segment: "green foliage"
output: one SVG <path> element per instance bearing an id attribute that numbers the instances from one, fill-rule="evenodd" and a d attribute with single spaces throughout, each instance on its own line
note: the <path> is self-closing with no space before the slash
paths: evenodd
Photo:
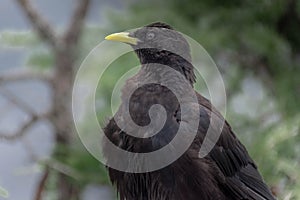
<path id="1" fill-rule="evenodd" d="M 71 149 L 72 153 L 65 162 L 68 166 L 70 166 L 75 170 L 81 174 L 80 179 L 75 181 L 78 183 L 85 185 L 90 183 L 107 184 L 109 183 L 108 178 L 105 167 L 87 151 L 82 149 L 80 151 L 77 146 L 76 148 Z"/>
<path id="2" fill-rule="evenodd" d="M 55 150 L 55 155 L 52 160 L 48 161 L 51 162 L 58 163 L 58 166 L 64 166 L 68 168 L 70 173 L 70 177 L 72 177 L 71 181 L 75 181 L 79 185 L 84 186 L 89 183 L 108 184 L 108 177 L 106 173 L 105 167 L 87 151 L 80 141 L 75 141 L 73 145 L 70 147 L 59 145 L 58 144 Z M 65 154 L 68 154 L 67 158 L 66 158 Z"/>
<path id="3" fill-rule="evenodd" d="M 36 45 L 40 42 L 39 41 L 33 33 L 28 31 L 29 32 L 25 32 L 17 31 L 19 32 L 11 31 L 5 31 L 0 33 L 0 46 L 3 47 L 28 47 Z"/>
<path id="4" fill-rule="evenodd" d="M 26 65 L 30 67 L 33 67 L 37 69 L 48 69 L 54 66 L 54 58 L 52 53 L 45 49 L 39 49 L 35 50 L 30 53 L 29 54 L 26 61 Z"/>
<path id="5" fill-rule="evenodd" d="M 100 80 L 99 83 L 96 96 L 97 99 L 103 99 L 104 103 L 102 107 L 98 107 L 97 111 L 99 119 L 99 121 L 103 126 L 108 116 L 112 116 L 114 114 L 111 112 L 111 108 L 110 106 L 112 101 L 115 102 L 119 101 L 120 104 L 120 95 L 119 97 L 118 95 L 118 99 L 112 99 L 111 95 L 114 88 L 118 80 L 127 72 L 132 68 L 140 65 L 135 54 L 131 52 L 121 56 L 116 60 L 112 62 L 108 68 L 106 70 Z M 116 104 L 113 104 L 115 110 L 117 108 L 119 104 L 115 103 Z"/>
<path id="6" fill-rule="evenodd" d="M 48 179 L 47 183 L 45 187 L 45 194 L 44 196 L 46 200 L 49 200 L 58 199 L 57 184 L 58 173 L 54 170 L 50 172 L 48 176 L 49 176 Z"/>
<path id="7" fill-rule="evenodd" d="M 83 60 L 87 55 L 87 53 L 91 51 L 97 45 L 102 41 L 104 40 L 105 32 L 104 30 L 96 26 L 87 26 L 82 32 L 82 36 L 80 42 L 80 49 L 78 49 L 78 53 L 79 57 L 78 61 L 81 62 L 83 61 Z"/>
<path id="8" fill-rule="evenodd" d="M 9 197 L 9 195 L 8 191 L 3 188 L 0 186 L 0 197 L 7 198 Z"/>

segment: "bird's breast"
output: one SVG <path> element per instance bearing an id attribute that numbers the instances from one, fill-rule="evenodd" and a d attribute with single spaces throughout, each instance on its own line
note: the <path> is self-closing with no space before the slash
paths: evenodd
<path id="1" fill-rule="evenodd" d="M 154 151 L 161 148 L 167 144 L 172 140 L 176 133 L 178 128 L 178 124 L 175 119 L 174 116 L 179 105 L 175 95 L 167 88 L 158 84 L 147 84 L 140 87 L 130 94 L 130 92 L 124 91 L 122 98 L 122 103 L 119 112 L 121 115 L 125 113 L 124 110 L 128 109 L 130 117 L 134 123 L 140 127 L 144 127 L 148 126 L 151 129 L 150 132 L 154 132 L 151 128 L 151 119 L 160 119 L 164 118 L 165 120 L 160 129 L 155 129 L 155 133 L 148 137 L 148 133 L 146 129 L 142 134 L 147 138 L 138 138 L 127 135 L 125 140 L 133 140 L 130 144 L 131 151 L 138 152 L 149 152 Z M 163 106 L 164 112 L 158 112 L 151 113 L 151 118 L 149 112 L 152 106 L 158 105 Z M 139 132 L 137 135 L 141 135 L 140 134 L 140 129 L 134 129 Z M 124 149 L 128 149 L 129 147 L 123 146 Z M 165 118 L 160 115 L 166 115 Z"/>
<path id="2" fill-rule="evenodd" d="M 174 114 L 178 108 L 179 104 L 175 96 L 170 90 L 165 87 L 158 84 L 148 84 L 141 87 L 134 91 L 132 95 L 128 98 L 129 112 L 131 116 L 135 123 L 141 126 L 146 126 L 151 122 L 150 118 L 149 113 L 150 108 L 154 105 L 159 105 L 163 107 L 168 118 L 174 115 Z M 154 113 L 154 115 L 160 115 L 164 113 Z"/>

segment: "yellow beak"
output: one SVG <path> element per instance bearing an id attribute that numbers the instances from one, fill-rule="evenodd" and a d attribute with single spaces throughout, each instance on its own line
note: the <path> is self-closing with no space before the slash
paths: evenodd
<path id="1" fill-rule="evenodd" d="M 128 32 L 121 32 L 119 33 L 114 33 L 107 36 L 104 38 L 107 40 L 122 42 L 134 45 L 136 45 L 138 41 L 138 39 L 133 37 L 130 37 Z"/>

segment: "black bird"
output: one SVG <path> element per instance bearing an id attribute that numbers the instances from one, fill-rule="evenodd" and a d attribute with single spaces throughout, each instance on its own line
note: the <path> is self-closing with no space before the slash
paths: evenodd
<path id="1" fill-rule="evenodd" d="M 198 157 L 200 148 L 209 126 L 215 128 L 210 117 L 214 115 L 217 121 L 225 120 L 206 98 L 196 93 L 200 119 L 196 136 L 189 148 L 174 162 L 164 168 L 149 172 L 137 173 L 124 172 L 108 167 L 110 180 L 116 187 L 121 200 L 241 200 L 271 200 L 275 199 L 258 171 L 257 167 L 245 148 L 234 134 L 229 124 L 225 121 L 221 134 L 217 142 L 208 155 L 203 158 Z M 129 33 L 125 32 L 113 34 L 106 37 L 107 40 L 121 41 L 131 45 L 136 53 L 142 65 L 138 73 L 127 81 L 122 91 L 122 103 L 115 117 L 111 119 L 104 129 L 105 134 L 113 144 L 126 151 L 141 153 L 154 151 L 161 148 L 172 140 L 182 122 L 180 104 L 174 93 L 160 83 L 155 83 L 143 85 L 130 94 L 130 89 L 141 83 L 150 76 L 154 77 L 158 81 L 172 81 L 172 77 L 160 72 L 155 66 L 151 66 L 150 63 L 166 65 L 183 75 L 192 88 L 195 81 L 195 76 L 191 60 L 190 49 L 188 43 L 180 33 L 165 34 L 172 29 L 169 25 L 160 22 L 156 22 Z M 161 104 L 166 110 L 166 120 L 164 126 L 156 135 L 146 138 L 139 138 L 128 134 L 118 126 L 115 119 L 124 116 L 124 109 L 129 107 L 130 116 L 135 123 L 140 126 L 145 126 L 150 123 L 149 108 L 155 104 Z M 103 150 L 106 157 L 110 160 L 110 153 L 107 147 L 107 143 L 104 143 Z M 128 163 L 134 161 L 129 161 L 124 158 L 119 158 L 119 162 Z M 177 87 L 183 92 L 189 89 Z"/>

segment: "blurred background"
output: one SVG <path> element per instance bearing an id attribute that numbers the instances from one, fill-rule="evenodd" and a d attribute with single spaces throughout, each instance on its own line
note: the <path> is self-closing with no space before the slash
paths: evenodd
<path id="1" fill-rule="evenodd" d="M 162 21 L 171 25 L 177 30 L 197 40 L 208 52 L 217 64 L 225 83 L 227 98 L 227 111 L 226 118 L 251 155 L 257 163 L 262 174 L 274 193 L 279 199 L 290 200 L 300 199 L 300 128 L 300 0 L 250 0 L 240 1 L 192 0 L 182 1 L 176 0 L 128 1 L 114 0 L 51 0 L 1 0 L 0 5 L 0 181 L 0 199 L 21 200 L 60 200 L 73 199 L 88 200 L 101 199 L 105 200 L 116 199 L 116 194 L 109 182 L 104 166 L 90 155 L 82 145 L 73 126 L 71 108 L 71 99 L 72 85 L 76 71 L 85 57 L 107 34 L 139 27 L 155 21 Z M 110 115 L 111 92 L 117 80 L 132 67 L 138 64 L 136 56 L 131 53 L 121 57 L 113 63 L 111 68 L 105 72 L 101 87 L 97 88 L 100 96 L 96 102 L 100 124 L 104 122 Z M 201 93 L 207 94 L 201 83 L 197 88 Z"/>

